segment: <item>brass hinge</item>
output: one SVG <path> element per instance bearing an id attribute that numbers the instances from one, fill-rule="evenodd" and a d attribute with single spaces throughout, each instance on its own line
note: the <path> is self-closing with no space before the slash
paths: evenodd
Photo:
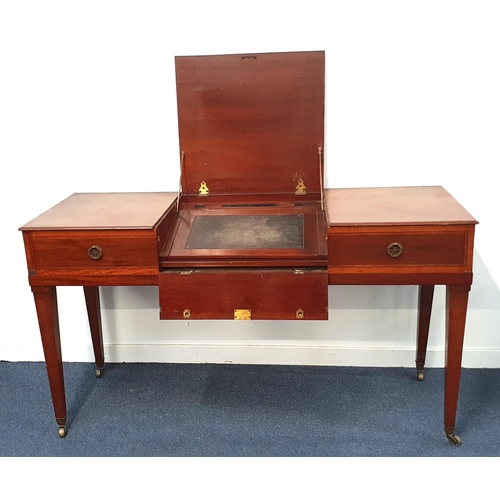
<path id="1" fill-rule="evenodd" d="M 199 196 L 205 196 L 209 195 L 209 190 L 207 185 L 205 181 L 202 181 L 200 185 L 199 192 Z"/>
<path id="2" fill-rule="evenodd" d="M 306 193 L 306 187 L 302 178 L 300 178 L 297 185 L 295 189 L 295 194 L 298 195 L 305 195 Z"/>

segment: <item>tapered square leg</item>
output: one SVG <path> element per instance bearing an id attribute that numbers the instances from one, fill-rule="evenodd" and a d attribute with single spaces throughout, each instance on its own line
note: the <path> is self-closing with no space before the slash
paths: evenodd
<path id="1" fill-rule="evenodd" d="M 434 285 L 423 285 L 419 287 L 418 314 L 417 341 L 416 360 L 416 367 L 418 380 L 424 380 L 423 368 L 424 369 L 427 348 L 429 331 L 432 306 L 434 291 Z"/>
<path id="2" fill-rule="evenodd" d="M 96 365 L 96 374 L 98 377 L 102 376 L 104 367 L 104 351 L 102 333 L 102 327 L 100 301 L 99 291 L 99 287 L 95 286 L 84 286 L 84 292 L 90 329 L 94 353 Z"/>
<path id="3" fill-rule="evenodd" d="M 450 441 L 456 445 L 462 444 L 460 438 L 454 434 L 455 428 L 462 360 L 463 346 L 468 300 L 470 285 L 448 285 L 446 295 L 446 352 L 445 375 L 445 398 L 444 421 L 445 432 Z"/>
<path id="4" fill-rule="evenodd" d="M 62 359 L 57 303 L 56 288 L 52 287 L 32 287 L 38 319 L 45 359 L 53 405 L 57 424 L 59 425 L 59 435 L 63 438 L 66 434 L 66 422 L 67 414 Z"/>

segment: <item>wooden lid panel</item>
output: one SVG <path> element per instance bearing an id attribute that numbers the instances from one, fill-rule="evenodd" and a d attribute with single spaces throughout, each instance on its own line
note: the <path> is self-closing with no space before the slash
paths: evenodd
<path id="1" fill-rule="evenodd" d="M 318 147 L 324 144 L 324 52 L 297 52 L 242 55 L 198 56 L 176 57 L 176 69 L 180 149 L 185 152 L 182 181 L 184 194 L 198 194 L 201 182 L 205 182 L 211 194 L 245 194 L 294 193 L 300 178 L 304 182 L 307 192 L 320 192 L 320 181 Z"/>
<path id="2" fill-rule="evenodd" d="M 476 220 L 441 186 L 409 186 L 405 187 L 346 188 L 336 188 L 324 190 L 328 216 L 329 226 L 390 225 L 423 225 L 436 224 L 440 225 L 457 224 L 477 224 Z"/>
<path id="3" fill-rule="evenodd" d="M 177 193 L 140 193 L 75 193 L 22 227 L 21 230 L 45 230 L 96 229 L 150 229 L 154 227 L 162 216 L 176 200 Z"/>

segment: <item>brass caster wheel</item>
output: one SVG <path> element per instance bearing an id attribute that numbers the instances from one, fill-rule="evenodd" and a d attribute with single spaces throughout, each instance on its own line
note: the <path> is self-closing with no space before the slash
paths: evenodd
<path id="1" fill-rule="evenodd" d="M 458 447 L 459 446 L 462 444 L 462 441 L 460 437 L 452 433 L 453 434 L 447 434 L 447 437 L 448 439 L 453 445 Z"/>
<path id="2" fill-rule="evenodd" d="M 97 378 L 101 378 L 103 375 L 103 373 L 104 369 L 102 368 L 97 368 L 96 371 L 96 376 Z"/>
<path id="3" fill-rule="evenodd" d="M 424 379 L 424 375 L 423 371 L 419 371 L 417 374 L 417 377 L 418 381 L 423 381 Z"/>
<path id="4" fill-rule="evenodd" d="M 65 437 L 67 433 L 66 428 L 66 426 L 59 426 L 59 430 L 58 431 L 60 439 Z"/>

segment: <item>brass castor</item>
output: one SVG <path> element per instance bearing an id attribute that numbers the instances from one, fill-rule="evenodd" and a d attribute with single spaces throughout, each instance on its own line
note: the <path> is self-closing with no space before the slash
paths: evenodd
<path id="1" fill-rule="evenodd" d="M 102 377 L 104 369 L 102 368 L 97 368 L 96 371 L 96 377 L 98 378 Z"/>
<path id="2" fill-rule="evenodd" d="M 59 426 L 59 431 L 58 429 L 59 437 L 63 438 L 67 435 L 66 426 L 62 425 L 64 426 Z"/>
<path id="3" fill-rule="evenodd" d="M 424 375 L 423 371 L 418 371 L 417 373 L 417 377 L 418 381 L 423 381 L 424 379 Z"/>
<path id="4" fill-rule="evenodd" d="M 458 447 L 459 446 L 463 443 L 462 442 L 461 438 L 453 433 L 451 434 L 447 434 L 447 437 L 448 439 L 453 445 Z"/>

